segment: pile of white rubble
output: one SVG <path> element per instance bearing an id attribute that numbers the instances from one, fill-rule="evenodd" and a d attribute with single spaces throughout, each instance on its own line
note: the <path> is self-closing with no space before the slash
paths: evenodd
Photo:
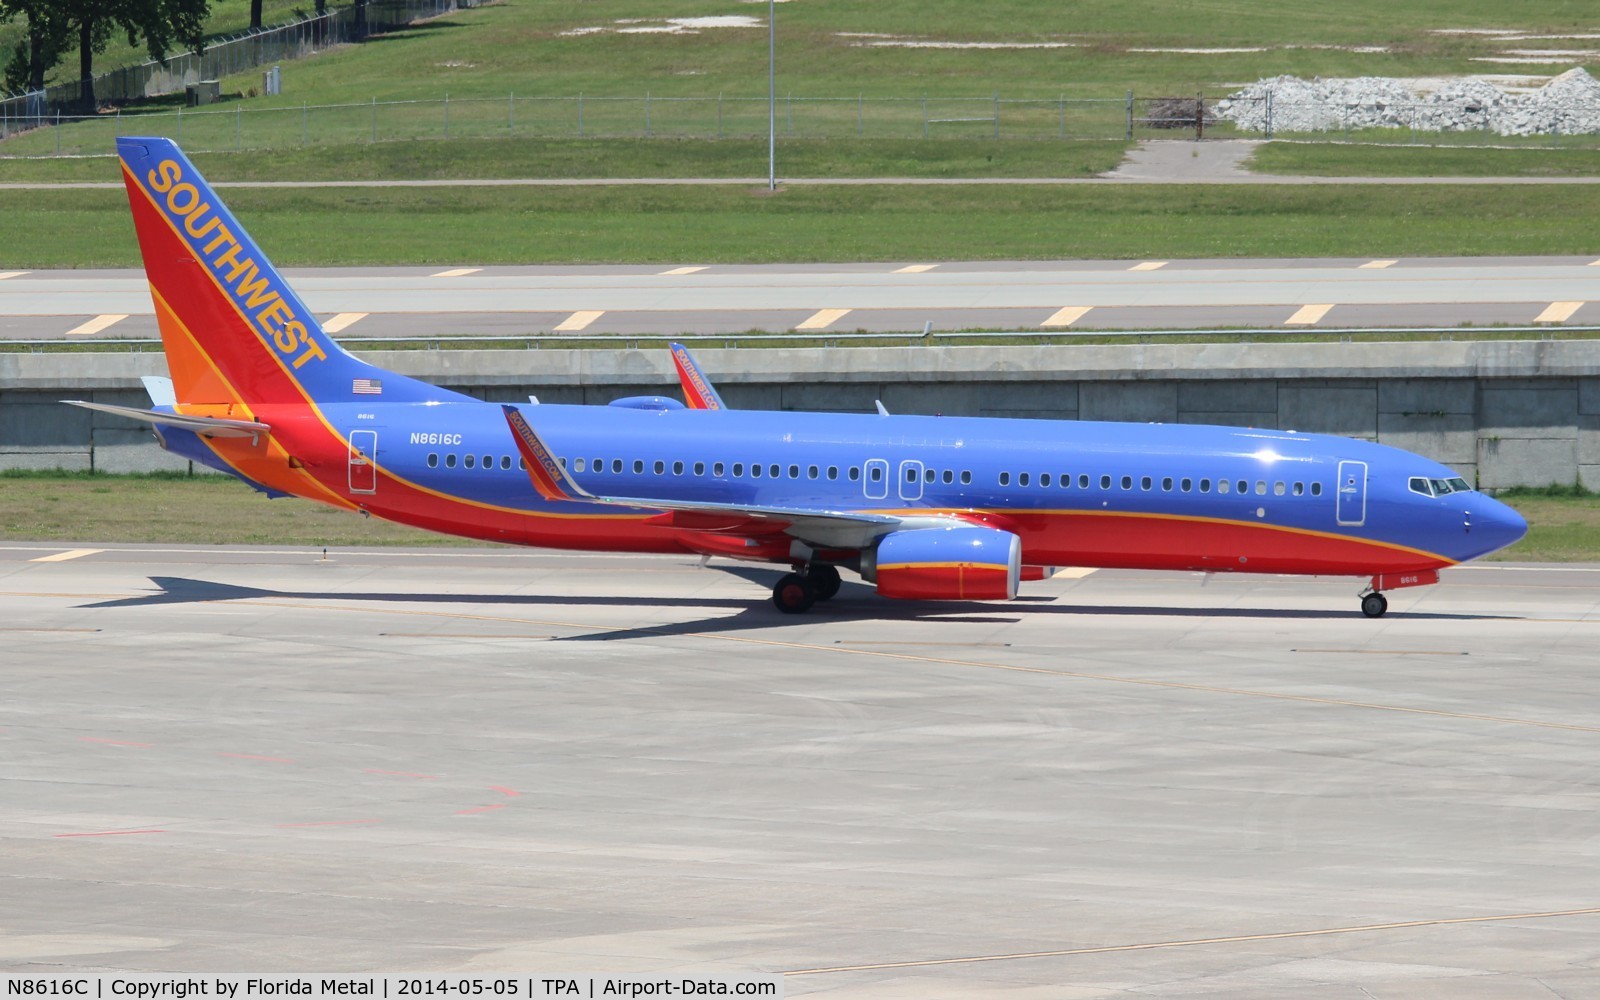
<path id="1" fill-rule="evenodd" d="M 1399 128 L 1435 132 L 1458 131 L 1486 131 L 1506 136 L 1600 133 L 1600 83 L 1579 67 L 1553 78 L 1541 88 L 1527 93 L 1508 93 L 1483 80 L 1467 78 L 1448 81 L 1429 93 L 1418 92 L 1399 79 L 1370 77 L 1308 81 L 1290 75 L 1259 81 L 1216 103 L 1216 114 L 1246 131 L 1281 133 L 1382 128 Z"/>

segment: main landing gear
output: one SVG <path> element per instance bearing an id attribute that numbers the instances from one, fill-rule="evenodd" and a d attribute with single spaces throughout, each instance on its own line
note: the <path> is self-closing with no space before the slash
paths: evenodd
<path id="1" fill-rule="evenodd" d="M 1361 597 L 1361 611 L 1367 618 L 1378 618 L 1383 616 L 1388 608 L 1388 601 L 1382 593 L 1372 592 Z"/>
<path id="2" fill-rule="evenodd" d="M 827 601 L 836 595 L 842 583 L 837 568 L 826 564 L 815 564 L 805 569 L 803 573 L 789 573 L 779 579 L 773 588 L 773 603 L 778 610 L 790 614 L 798 614 L 807 611 L 818 601 Z"/>

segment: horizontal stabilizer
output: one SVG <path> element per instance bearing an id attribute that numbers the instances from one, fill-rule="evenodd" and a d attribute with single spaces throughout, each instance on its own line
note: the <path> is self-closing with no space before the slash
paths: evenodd
<path id="1" fill-rule="evenodd" d="M 126 418 L 163 426 L 169 426 L 187 430 L 205 437 L 237 438 L 254 437 L 270 432 L 270 425 L 258 422 L 220 418 L 189 416 L 152 410 L 73 400 L 62 400 L 67 404 L 108 413 Z"/>

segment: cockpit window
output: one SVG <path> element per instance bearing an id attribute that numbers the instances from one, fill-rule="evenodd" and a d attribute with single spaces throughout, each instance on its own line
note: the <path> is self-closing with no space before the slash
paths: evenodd
<path id="1" fill-rule="evenodd" d="M 1472 489 L 1462 477 L 1443 478 L 1411 477 L 1407 483 L 1410 491 L 1426 496 L 1443 496 L 1459 492 L 1468 492 Z"/>

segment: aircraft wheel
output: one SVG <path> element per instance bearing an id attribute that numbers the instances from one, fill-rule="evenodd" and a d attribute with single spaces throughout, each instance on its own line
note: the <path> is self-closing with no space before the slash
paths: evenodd
<path id="1" fill-rule="evenodd" d="M 779 579 L 773 590 L 773 603 L 780 611 L 790 614 L 798 614 L 809 610 L 817 599 L 817 590 L 808 578 L 791 572 Z"/>
<path id="2" fill-rule="evenodd" d="M 834 566 L 825 564 L 818 564 L 811 567 L 805 576 L 815 591 L 815 601 L 828 601 L 837 594 L 841 586 L 841 579 L 838 571 Z"/>
<path id="3" fill-rule="evenodd" d="M 1378 618 L 1383 616 L 1388 608 L 1387 599 L 1380 593 L 1374 592 L 1363 597 L 1361 603 L 1362 613 L 1369 618 Z"/>

